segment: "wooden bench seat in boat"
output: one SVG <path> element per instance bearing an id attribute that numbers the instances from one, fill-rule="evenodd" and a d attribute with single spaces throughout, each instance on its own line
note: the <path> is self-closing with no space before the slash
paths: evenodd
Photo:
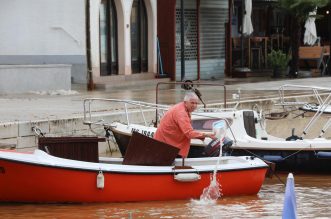
<path id="1" fill-rule="evenodd" d="M 178 154 L 179 149 L 173 146 L 156 140 L 152 138 L 146 136 L 137 132 L 133 132 L 129 143 L 123 160 L 123 164 L 128 165 L 134 165 L 157 166 L 170 166 L 173 162 Z"/>
<path id="2" fill-rule="evenodd" d="M 38 149 L 42 150 L 48 153 L 53 156 L 69 159 L 76 160 L 91 162 L 99 162 L 98 146 L 98 142 L 105 142 L 105 138 L 102 138 L 94 136 L 76 136 L 72 137 L 38 137 Z"/>

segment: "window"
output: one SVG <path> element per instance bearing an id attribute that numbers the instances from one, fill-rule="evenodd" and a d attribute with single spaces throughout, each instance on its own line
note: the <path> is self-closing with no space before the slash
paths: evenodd
<path id="1" fill-rule="evenodd" d="M 192 125 L 193 129 L 198 130 L 209 131 L 213 130 L 213 123 L 221 120 L 219 119 L 199 119 L 197 120 L 192 120 Z M 226 119 L 228 122 L 230 127 L 232 125 L 233 121 L 231 118 L 223 118 Z"/>
<path id="2" fill-rule="evenodd" d="M 117 18 L 115 5 L 113 0 L 102 0 L 100 7 L 100 16 L 99 20 L 100 30 L 100 68 L 101 76 L 114 75 L 118 74 L 118 58 L 117 35 Z"/>
<path id="3" fill-rule="evenodd" d="M 148 46 L 147 47 L 148 38 L 147 17 L 146 8 L 143 0 L 134 0 L 133 2 L 131 14 L 131 59 L 132 73 L 148 72 L 148 54 L 147 50 Z"/>

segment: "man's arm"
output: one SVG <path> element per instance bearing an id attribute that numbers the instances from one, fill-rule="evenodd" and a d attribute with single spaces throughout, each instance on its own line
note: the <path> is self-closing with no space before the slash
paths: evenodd
<path id="1" fill-rule="evenodd" d="M 175 118 L 180 129 L 185 136 L 190 139 L 195 138 L 200 139 L 204 139 L 205 137 L 209 137 L 213 139 L 216 137 L 211 133 L 195 131 L 192 126 L 191 124 L 191 120 L 187 114 L 186 112 L 178 112 L 174 114 L 176 118 Z"/>

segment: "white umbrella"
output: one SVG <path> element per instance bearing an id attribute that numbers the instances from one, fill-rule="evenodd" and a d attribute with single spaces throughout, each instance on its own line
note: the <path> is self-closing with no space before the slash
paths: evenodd
<path id="1" fill-rule="evenodd" d="M 249 35 L 253 32 L 253 28 L 251 20 L 252 6 L 252 0 L 245 0 L 245 12 L 246 12 L 243 17 L 243 32 L 242 30 L 243 35 Z"/>
<path id="2" fill-rule="evenodd" d="M 305 27 L 306 29 L 304 35 L 304 44 L 309 45 L 314 45 L 317 39 L 317 35 L 315 21 L 315 16 L 317 12 L 317 9 L 313 10 L 315 11 L 309 13 L 309 16 L 307 20 L 306 19 Z"/>

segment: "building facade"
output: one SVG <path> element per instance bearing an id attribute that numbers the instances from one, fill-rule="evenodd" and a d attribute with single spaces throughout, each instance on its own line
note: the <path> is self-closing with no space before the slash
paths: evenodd
<path id="1" fill-rule="evenodd" d="M 267 54 L 273 49 L 282 49 L 289 52 L 289 21 L 276 6 L 276 0 L 252 0 L 252 20 L 254 31 L 249 37 L 241 37 L 244 10 L 244 0 L 81 0 L 0 0 L 0 93 L 6 90 L 17 90 L 17 82 L 22 81 L 21 86 L 30 91 L 35 86 L 41 89 L 56 89 L 56 85 L 65 84 L 67 89 L 71 83 L 89 83 L 87 68 L 89 63 L 93 82 L 97 84 L 117 83 L 128 80 L 153 79 L 159 70 L 158 61 L 162 61 L 162 69 L 172 80 L 179 81 L 183 80 L 220 79 L 226 76 L 234 76 L 235 69 L 243 67 L 264 73 L 268 69 Z M 317 31 L 325 45 L 330 45 L 330 32 L 325 26 L 330 27 L 330 6 L 318 10 L 324 10 L 325 18 L 316 21 Z"/>
<path id="2" fill-rule="evenodd" d="M 157 69 L 156 52 L 156 20 L 157 16 L 156 9 L 156 0 L 90 0 L 90 30 L 88 33 L 90 37 L 91 47 L 91 56 L 93 79 L 94 83 L 105 83 L 113 81 L 125 80 L 131 77 L 135 79 L 154 78 Z"/>
<path id="3" fill-rule="evenodd" d="M 86 41 L 89 39 L 93 78 L 94 83 L 106 83 L 110 81 L 125 80 L 133 76 L 135 79 L 153 77 L 157 70 L 156 55 L 156 0 L 69 0 L 14 0 L 10 1 L 0 0 L 0 66 L 10 65 L 12 67 L 26 65 L 32 66 L 65 64 L 70 66 L 70 77 L 72 83 L 87 83 L 87 72 Z M 89 17 L 89 30 L 86 29 L 87 13 Z M 23 77 L 28 81 L 30 77 L 22 72 Z"/>
<path id="4" fill-rule="evenodd" d="M 183 11 L 182 9 L 182 0 L 158 0 L 158 36 L 160 43 L 160 48 L 164 71 L 174 80 L 178 81 L 185 80 L 219 79 L 224 77 L 226 54 L 226 28 L 229 18 L 229 5 L 228 1 L 210 0 L 183 0 Z M 184 59 L 185 66 L 183 75 L 182 62 L 182 51 L 184 51 Z M 183 27 L 183 32 L 181 25 L 182 16 L 184 18 Z M 182 43 L 182 33 L 184 36 L 184 43 Z"/>

